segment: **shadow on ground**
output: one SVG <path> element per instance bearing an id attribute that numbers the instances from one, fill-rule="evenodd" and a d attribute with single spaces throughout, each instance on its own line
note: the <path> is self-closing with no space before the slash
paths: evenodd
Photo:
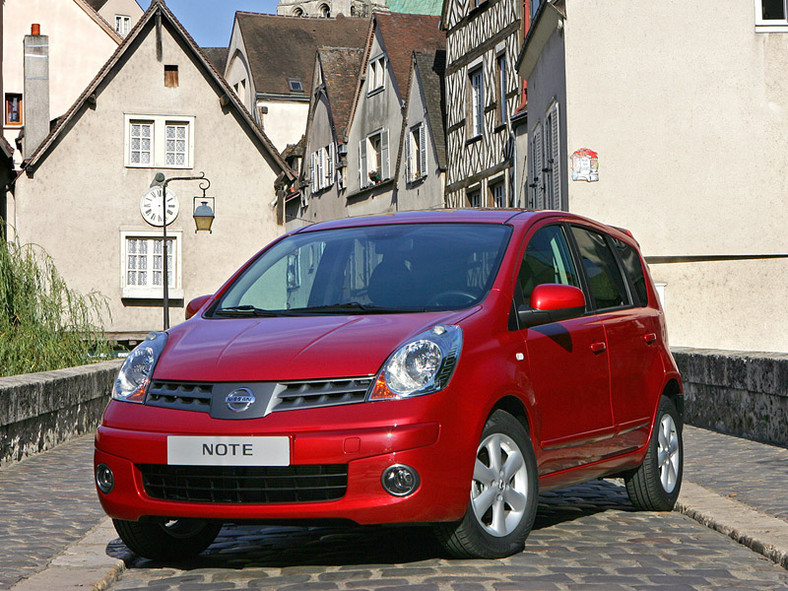
<path id="1" fill-rule="evenodd" d="M 177 563 L 178 568 L 185 570 L 210 568 L 235 569 L 261 567 L 329 566 L 405 564 L 446 557 L 429 527 L 375 526 L 335 527 L 290 527 L 228 524 L 224 526 L 217 539 L 206 551 L 196 558 Z M 598 480 L 592 482 L 541 495 L 534 530 L 540 530 L 612 509 L 620 511 L 634 511 L 623 487 L 616 481 Z M 133 555 L 118 538 L 108 545 L 106 554 L 125 560 L 129 569 L 169 567 L 176 565 L 154 561 Z"/>

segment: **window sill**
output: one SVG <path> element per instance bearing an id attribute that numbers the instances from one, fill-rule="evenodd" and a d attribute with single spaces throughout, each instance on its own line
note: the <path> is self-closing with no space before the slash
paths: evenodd
<path id="1" fill-rule="evenodd" d="M 152 300 L 163 301 L 163 296 L 162 289 L 152 288 L 123 287 L 121 295 L 122 299 L 135 300 Z M 177 288 L 168 288 L 168 300 L 182 300 L 184 297 L 183 289 Z"/>
<path id="2" fill-rule="evenodd" d="M 507 125 L 505 122 L 501 122 L 494 128 L 494 132 L 497 133 L 501 133 L 499 132 L 504 131 L 507 129 Z"/>
<path id="3" fill-rule="evenodd" d="M 359 189 L 357 192 L 347 195 L 346 198 L 349 201 L 362 196 L 368 195 L 378 189 L 387 189 L 391 188 L 394 184 L 394 179 L 390 178 L 383 181 L 379 183 L 375 184 L 368 185 Z"/>
<path id="4" fill-rule="evenodd" d="M 154 169 L 177 170 L 189 170 L 194 168 L 193 164 L 186 165 L 182 166 L 177 166 L 173 165 L 169 166 L 165 165 L 147 164 L 136 164 L 126 163 L 125 166 L 127 168 L 140 169 Z"/>
<path id="5" fill-rule="evenodd" d="M 788 32 L 788 23 L 782 23 L 778 24 L 755 24 L 755 33 L 784 33 Z"/>
<path id="6" fill-rule="evenodd" d="M 481 141 L 481 140 L 483 136 L 481 134 L 472 137 L 466 140 L 465 145 L 467 146 L 472 144 Z"/>
<path id="7" fill-rule="evenodd" d="M 382 93 L 385 88 L 385 86 L 380 86 L 375 88 L 368 91 L 367 96 L 369 97 Z"/>

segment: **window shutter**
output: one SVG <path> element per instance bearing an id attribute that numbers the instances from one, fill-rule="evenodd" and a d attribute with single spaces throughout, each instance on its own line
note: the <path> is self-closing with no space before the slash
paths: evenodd
<path id="1" fill-rule="evenodd" d="M 426 176 L 427 172 L 427 159 L 426 136 L 426 125 L 423 121 L 419 128 L 419 168 L 420 176 Z"/>
<path id="2" fill-rule="evenodd" d="M 407 173 L 407 181 L 412 181 L 415 177 L 415 172 L 413 169 L 413 155 L 412 153 L 413 133 L 412 129 L 408 134 L 407 139 L 405 143 L 406 153 Z"/>
<path id="3" fill-rule="evenodd" d="M 367 186 L 369 182 L 367 175 L 366 150 L 366 139 L 364 139 L 359 142 L 359 171 L 360 187 L 362 188 Z"/>
<path id="4" fill-rule="evenodd" d="M 311 156 L 310 165 L 310 172 L 311 192 L 313 193 L 317 192 L 317 178 L 315 162 L 316 160 L 316 152 L 312 152 L 310 156 Z"/>
<path id="5" fill-rule="evenodd" d="M 541 126 L 537 126 L 534 130 L 534 162 L 535 166 L 534 189 L 534 207 L 537 209 L 544 209 L 544 201 L 542 192 L 543 182 L 542 176 L 547 173 L 541 172 L 544 167 L 543 154 L 543 139 Z"/>
<path id="6" fill-rule="evenodd" d="M 381 180 L 385 180 L 390 178 L 389 159 L 389 147 L 388 142 L 389 134 L 387 128 L 381 131 L 381 144 L 380 148 L 381 152 Z"/>
<path id="7" fill-rule="evenodd" d="M 334 182 L 335 174 L 336 146 L 334 142 L 331 142 L 328 147 L 327 186 L 331 186 Z"/>
<path id="8" fill-rule="evenodd" d="M 561 188 L 560 184 L 561 174 L 560 136 L 558 104 L 556 103 L 552 109 L 550 120 L 552 144 L 549 148 L 551 161 L 552 189 L 552 195 L 546 196 L 546 199 L 550 199 L 549 208 L 558 210 L 561 209 Z"/>

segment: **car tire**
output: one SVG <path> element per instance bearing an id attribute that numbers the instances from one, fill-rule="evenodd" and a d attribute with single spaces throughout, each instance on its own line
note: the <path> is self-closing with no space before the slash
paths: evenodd
<path id="1" fill-rule="evenodd" d="M 198 555 L 214 541 L 221 528 L 221 523 L 189 519 L 180 519 L 165 523 L 146 521 L 132 521 L 113 519 L 114 526 L 121 539 L 131 551 L 139 555 L 156 561 L 178 561 Z"/>
<path id="2" fill-rule="evenodd" d="M 673 509 L 680 492 L 683 472 L 683 453 L 682 422 L 674 404 L 669 398 L 663 396 L 660 401 L 646 456 L 642 464 L 636 469 L 625 475 L 626 490 L 632 503 L 637 509 L 652 511 L 669 511 Z"/>
<path id="3" fill-rule="evenodd" d="M 490 417 L 485 425 L 476 454 L 474 473 L 471 484 L 471 497 L 464 517 L 459 522 L 435 525 L 435 532 L 444 549 L 452 556 L 464 558 L 501 558 L 521 551 L 534 522 L 538 501 L 538 476 L 532 442 L 526 429 L 514 416 L 498 409 Z"/>

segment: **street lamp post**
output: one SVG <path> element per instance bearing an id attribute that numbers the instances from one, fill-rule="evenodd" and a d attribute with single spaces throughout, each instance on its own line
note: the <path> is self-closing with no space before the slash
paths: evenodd
<path id="1" fill-rule="evenodd" d="M 157 172 L 149 187 L 160 187 L 162 195 L 162 223 L 163 233 L 162 254 L 163 258 L 162 263 L 163 279 L 162 283 L 163 291 L 163 331 L 169 329 L 169 288 L 167 250 L 167 209 L 166 196 L 167 186 L 170 182 L 195 180 L 206 181 L 208 185 L 202 189 L 204 194 L 208 187 L 210 187 L 210 180 L 206 178 L 204 172 L 201 172 L 199 176 L 194 176 L 174 177 L 166 178 L 163 173 Z M 198 223 L 198 230 L 202 229 Z M 207 228 L 210 229 L 210 223 Z"/>

